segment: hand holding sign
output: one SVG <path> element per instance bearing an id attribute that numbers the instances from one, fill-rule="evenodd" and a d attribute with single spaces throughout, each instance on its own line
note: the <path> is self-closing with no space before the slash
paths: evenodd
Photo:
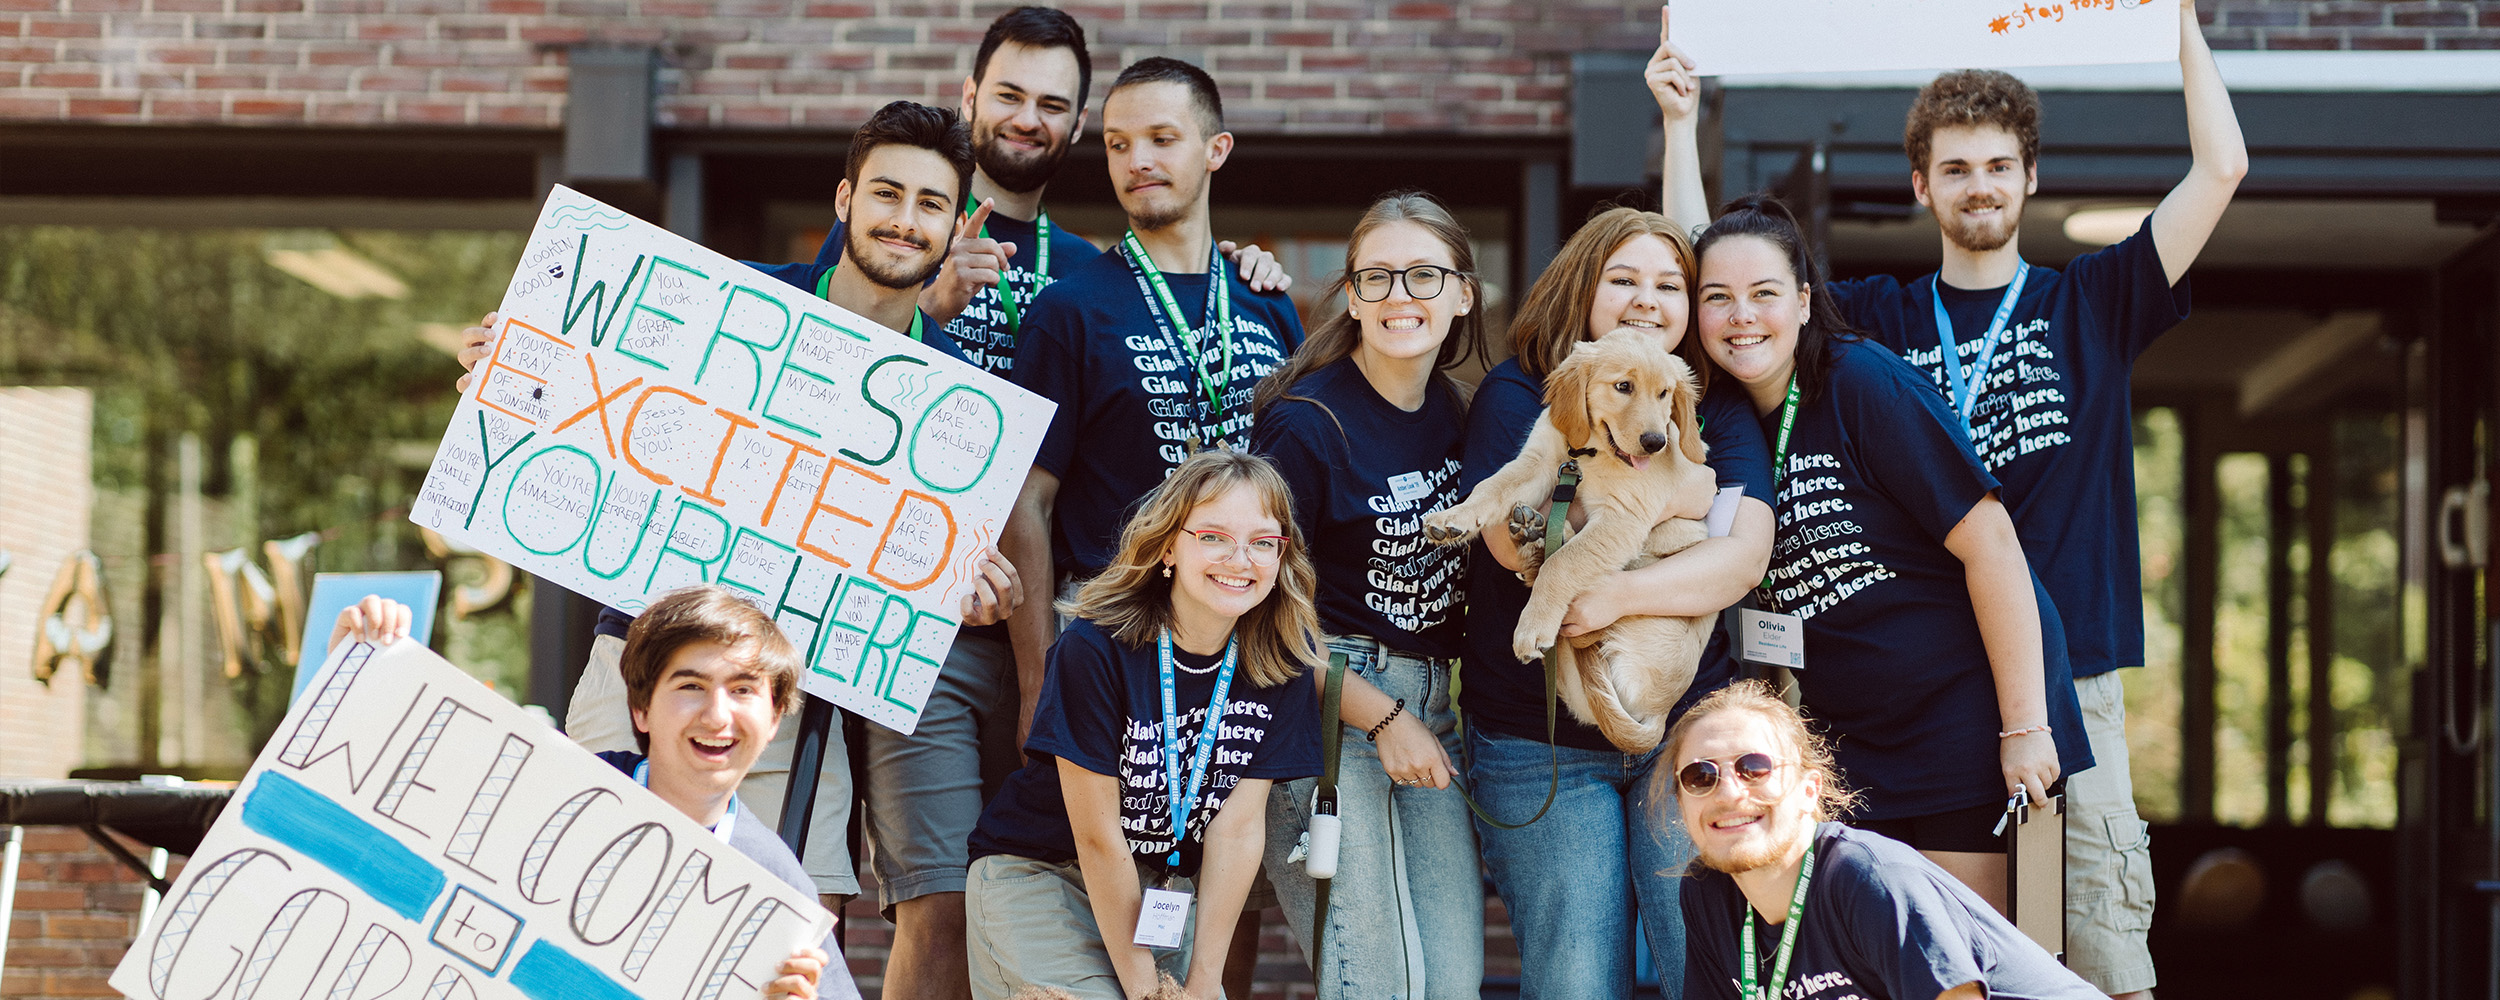
<path id="1" fill-rule="evenodd" d="M 1662 5 L 1660 9 L 1661 28 L 1658 48 L 1645 68 L 1644 79 L 1668 122 L 1677 122 L 1690 118 L 1696 110 L 1700 88 L 1693 58 L 1669 39 L 1669 6 Z"/>
<path id="2" fill-rule="evenodd" d="M 2179 57 L 2179 9 L 2161 0 L 1926 0 L 1916 3 L 1857 0 L 1682 0 L 1680 42 L 1694 57 L 1702 74 L 1786 74 L 2160 62 Z"/>

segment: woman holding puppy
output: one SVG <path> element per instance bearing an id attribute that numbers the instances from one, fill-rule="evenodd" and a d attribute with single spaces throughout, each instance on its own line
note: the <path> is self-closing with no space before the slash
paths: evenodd
<path id="1" fill-rule="evenodd" d="M 1285 366 L 1260 383 L 1251 449 L 1274 463 L 1293 490 L 1295 520 L 1311 544 L 1321 624 L 1347 663 L 1338 723 L 1343 726 L 1335 805 L 1343 833 L 1323 939 L 1312 947 L 1317 886 L 1295 853 L 1309 823 L 1316 781 L 1295 781 L 1270 799 L 1266 872 L 1314 966 L 1320 998 L 1475 998 L 1481 985 L 1483 896 L 1474 831 L 1454 781 L 1461 747 L 1450 689 L 1463 638 L 1463 550 L 1430 544 L 1422 531 L 1422 516 L 1458 502 L 1466 402 L 1461 385 L 1446 374 L 1481 345 L 1473 255 L 1466 232 L 1438 200 L 1421 193 L 1397 193 L 1377 201 L 1356 225 L 1347 247 L 1343 310 L 1318 327 Z"/>
<path id="2" fill-rule="evenodd" d="M 1176 975 L 1191 998 L 1216 999 L 1233 929 L 1261 862 L 1270 784 L 1319 773 L 1316 700 L 1308 667 L 1321 660 L 1320 633 L 1311 598 L 1313 576 L 1284 482 L 1266 461 L 1218 448 L 1183 461 L 1125 525 L 1114 560 L 1062 607 L 1073 619 L 1052 647 L 1023 767 L 1010 776 L 974 828 L 966 905 L 972 985 L 980 1000 L 1000 1000 L 1031 986 L 1054 987 L 1089 1000 L 1124 1000 L 1150 994 L 1163 971 Z"/>
<path id="3" fill-rule="evenodd" d="M 1543 663 L 1516 659 L 1512 634 L 1530 593 L 1513 572 L 1518 558 L 1506 530 L 1486 530 L 1469 572 L 1462 708 L 1468 719 L 1469 782 L 1479 803 L 1498 821 L 1515 824 L 1535 816 L 1553 788 L 1552 804 L 1538 820 L 1515 830 L 1479 821 L 1483 854 L 1508 910 L 1521 952 L 1523 997 L 1623 996 L 1632 994 L 1636 913 L 1668 997 L 1676 996 L 1684 957 L 1677 876 L 1692 852 L 1671 811 L 1650 800 L 1648 775 L 1657 753 L 1625 754 L 1596 729 L 1561 713 L 1550 730 Z M 1461 494 L 1517 456 L 1543 406 L 1548 377 L 1577 344 L 1622 329 L 1636 330 L 1700 367 L 1686 332 L 1693 257 L 1680 227 L 1657 214 L 1619 207 L 1595 216 L 1566 244 L 1520 306 L 1511 331 L 1515 355 L 1481 381 L 1470 412 Z M 1742 402 L 1706 400 L 1701 412 L 1709 475 L 1685 492 L 1678 516 L 1705 517 L 1713 486 L 1742 488 L 1729 532 L 1597 586 L 1565 620 L 1565 635 L 1601 628 L 1624 615 L 1710 616 L 1737 602 L 1761 576 L 1772 546 L 1768 449 Z M 1715 636 L 1675 714 L 1735 676 L 1722 639 Z"/>
<path id="4" fill-rule="evenodd" d="M 1777 200 L 1759 195 L 1738 200 L 1700 237 L 1699 342 L 1722 376 L 1712 395 L 1744 400 L 1774 443 L 1782 547 L 1759 596 L 1765 610 L 1803 618 L 1804 665 L 1796 674 L 1807 710 L 1830 729 L 1841 770 L 1865 798 L 1851 822 L 1915 847 L 2002 910 L 2006 902 L 2002 844 L 1992 830 L 2018 788 L 2039 802 L 2060 776 L 2092 766 L 2056 613 L 2030 571 L 1993 479 L 1974 453 L 1949 404 L 1924 375 L 1886 349 L 1858 339 L 1842 324 L 1795 219 Z"/>

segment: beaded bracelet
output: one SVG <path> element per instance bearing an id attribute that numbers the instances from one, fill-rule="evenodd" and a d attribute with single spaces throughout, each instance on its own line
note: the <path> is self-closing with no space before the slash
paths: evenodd
<path id="1" fill-rule="evenodd" d="M 1404 701 L 1401 697 L 1395 701 L 1392 711 L 1366 733 L 1367 742 L 1376 743 L 1377 736 L 1387 728 L 1390 724 L 1403 711 Z"/>
<path id="2" fill-rule="evenodd" d="M 1998 733 L 2000 739 L 2009 738 L 2034 733 L 2051 733 L 2051 727 L 2046 723 L 2037 725 Z"/>

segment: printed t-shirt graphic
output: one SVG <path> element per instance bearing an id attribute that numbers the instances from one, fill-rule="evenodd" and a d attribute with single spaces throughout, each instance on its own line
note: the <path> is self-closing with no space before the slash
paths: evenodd
<path id="1" fill-rule="evenodd" d="M 2030 1000 L 2102 1000 L 2089 985 L 2050 957 L 1966 887 L 1902 843 L 1835 823 L 1824 823 L 1816 831 L 1815 866 L 1805 904 L 1794 925 L 1771 926 L 1754 913 L 1731 876 L 1695 863 L 1679 894 L 1688 940 L 1684 989 L 1693 998 L 1740 998 L 1740 954 L 1733 928 L 1740 919 L 1753 921 L 1758 961 L 1768 963 L 1783 933 L 1797 933 L 1786 983 L 1761 982 L 1769 995 L 1788 1000 L 1856 1000 L 1860 998 L 1932 998 L 1964 983 L 1984 983 L 1986 996 Z"/>
<path id="2" fill-rule="evenodd" d="M 1009 855 L 1054 863 L 1075 862 L 1077 854 L 1055 758 L 1119 780 L 1122 791 L 1120 821 L 1133 855 L 1162 864 L 1174 842 L 1164 763 L 1163 715 L 1155 643 L 1127 649 L 1090 620 L 1075 619 L 1050 649 L 1046 677 L 1026 749 L 1027 763 L 1011 775 L 988 806 L 970 839 L 970 856 Z M 1242 779 L 1290 780 L 1320 773 L 1316 694 L 1307 669 L 1286 683 L 1261 689 L 1242 672 L 1234 678 L 1199 800 L 1190 810 L 1179 875 L 1194 878 L 1201 862 L 1206 828 Z M 1220 654 L 1201 656 L 1176 648 L 1176 702 L 1183 755 L 1191 754 L 1205 725 Z"/>
<path id="3" fill-rule="evenodd" d="M 1469 722 L 1513 738 L 1546 740 L 1543 663 L 1519 663 L 1512 653 L 1512 636 L 1530 590 L 1477 541 L 1471 543 L 1460 703 Z M 1542 408 L 1543 386 L 1525 374 L 1513 358 L 1494 368 L 1481 382 L 1469 406 L 1467 444 L 1458 493 L 1461 497 L 1517 456 Z M 1703 399 L 1699 411 L 1708 462 L 1720 487 L 1742 486 L 1745 496 L 1770 504 L 1772 498 L 1769 448 L 1749 405 L 1740 397 L 1714 392 Z M 1670 722 L 1706 694 L 1728 684 L 1737 674 L 1724 630 L 1714 625 L 1693 681 L 1670 714 Z M 1620 752 L 1600 731 L 1562 711 L 1557 714 L 1555 744 L 1599 752 Z M 1499 523 L 1488 530 L 1506 531 Z"/>
<path id="4" fill-rule="evenodd" d="M 2132 444 L 2131 368 L 2136 358 L 2189 311 L 2189 284 L 2170 285 L 2153 242 L 2149 219 L 2136 236 L 2077 258 L 2061 270 L 2033 265 L 1986 371 L 1971 414 L 1971 435 L 1982 462 L 2004 485 L 2002 494 L 2032 565 L 2064 616 L 2074 675 L 2082 678 L 2145 662 Z M 1939 390 L 1947 386 L 1934 312 L 1934 279 L 1932 275 L 1904 285 L 1889 277 L 1833 282 L 1830 287 L 1848 321 L 1919 368 Z M 1976 361 L 2004 289 L 1964 290 L 1946 287 L 1944 296 L 1963 370 Z"/>
<path id="5" fill-rule="evenodd" d="M 1015 289 L 1021 314 L 1050 282 L 1103 253 L 1090 242 L 1053 224 L 1049 273 L 1039 273 L 1038 222 L 1026 222 L 995 213 L 984 223 L 992 239 L 1017 245 L 1017 252 L 1010 260 L 1005 282 Z M 963 312 L 943 327 L 950 345 L 965 361 L 1003 378 L 1011 376 L 1017 334 L 1008 328 L 997 288 L 979 289 Z M 771 265 L 749 262 L 750 266 L 791 284 L 813 291 L 823 275 L 841 262 L 846 226 L 838 222 L 830 231 L 814 262 Z"/>
<path id="6" fill-rule="evenodd" d="M 1215 382 L 1220 409 L 1201 431 L 1196 416 L 1209 405 L 1204 387 L 1188 367 L 1192 344 L 1176 350 L 1151 311 L 1161 308 L 1139 292 L 1139 282 L 1120 253 L 1105 253 L 1047 288 L 1024 317 L 1015 372 L 1016 383 L 1060 405 L 1035 462 L 1060 480 L 1052 533 L 1055 563 L 1062 572 L 1089 577 L 1108 564 L 1131 508 L 1185 459 L 1190 437 L 1247 450 L 1251 397 L 1259 381 L 1282 364 L 1303 339 L 1298 312 L 1285 294 L 1251 292 L 1228 261 L 1220 266 L 1228 284 L 1234 324 L 1226 336 L 1205 328 L 1210 287 L 1207 274 L 1163 274 L 1189 331 L 1172 331 L 1185 339 L 1198 331 L 1197 353 L 1213 368 L 1224 353 L 1220 340 L 1230 339 L 1232 364 Z"/>
<path id="7" fill-rule="evenodd" d="M 1318 606 L 1324 631 L 1335 636 L 1369 635 L 1394 649 L 1439 659 L 1459 656 L 1464 625 L 1461 579 L 1464 549 L 1428 543 L 1422 532 L 1422 516 L 1460 502 L 1459 482 L 1465 434 L 1461 403 L 1437 376 L 1427 389 L 1423 405 L 1410 414 L 1383 399 L 1349 357 L 1313 371 L 1259 417 L 1251 435 L 1251 451 L 1272 460 L 1292 487 L 1295 513 L 1318 576 Z"/>
<path id="8" fill-rule="evenodd" d="M 1800 405 L 1786 456 L 1787 469 L 1774 508 L 1778 527 L 1769 572 L 1766 608 L 1805 618 L 1806 668 L 1796 674 L 1809 713 L 1828 728 L 1848 784 L 1866 795 L 1858 816 L 1870 820 L 1920 816 L 2005 801 L 2005 786 L 1999 764 L 2000 718 L 1989 661 L 1971 605 L 1964 563 L 1944 546 L 1944 539 L 1997 483 L 1971 452 L 1944 399 L 1902 360 L 1869 341 L 1835 342 L 1822 393 Z M 2034 579 L 2043 631 L 2049 718 L 2064 774 L 2088 768 L 2091 760 L 2054 607 Z M 1715 386 L 1713 396 L 1744 396 L 1732 379 Z M 1776 435 L 1781 410 L 1761 417 L 1764 435 Z"/>

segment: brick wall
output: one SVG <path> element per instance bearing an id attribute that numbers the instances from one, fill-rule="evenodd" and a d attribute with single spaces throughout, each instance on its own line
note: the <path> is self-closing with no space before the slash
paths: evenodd
<path id="1" fill-rule="evenodd" d="M 41 622 L 40 611 L 57 573 L 70 556 L 88 545 L 91 497 L 91 392 L 82 388 L 0 388 L 0 463 L 0 552 L 12 557 L 12 566 L 0 574 L 0 777 L 63 777 L 82 764 L 86 685 L 82 672 L 74 665 L 54 675 L 48 685 L 35 679 L 30 667 Z"/>
<path id="2" fill-rule="evenodd" d="M 99 849 L 79 829 L 63 827 L 29 827 L 25 829 L 15 910 L 6 930 L 9 937 L 5 968 L 0 968 L 0 995 L 15 1000 L 56 1000 L 118 995 L 105 983 L 135 935 L 144 885 L 135 874 Z M 147 849 L 125 841 L 144 860 Z M 168 872 L 179 872 L 180 859 L 175 859 Z"/>
<path id="3" fill-rule="evenodd" d="M 950 0 L 0 0 L 0 121 L 559 127 L 565 88 L 564 46 L 588 42 L 654 44 L 665 54 L 660 117 L 665 126 L 846 129 L 889 100 L 909 97 L 952 104 L 984 26 L 1009 3 Z M 1653 44 L 1655 7 L 1638 2 L 1478 2 L 1474 0 L 1111 0 L 1067 5 L 1087 26 L 1099 74 L 1151 53 L 1178 56 L 1210 67 L 1224 83 L 1232 120 L 1245 132 L 1371 133 L 1421 130 L 1513 135 L 1555 135 L 1562 129 L 1569 52 Z"/>
<path id="4" fill-rule="evenodd" d="M 2500 50 L 2500 2 L 2482 0 L 2198 0 L 2209 41 L 2217 49 L 2262 50 Z"/>

